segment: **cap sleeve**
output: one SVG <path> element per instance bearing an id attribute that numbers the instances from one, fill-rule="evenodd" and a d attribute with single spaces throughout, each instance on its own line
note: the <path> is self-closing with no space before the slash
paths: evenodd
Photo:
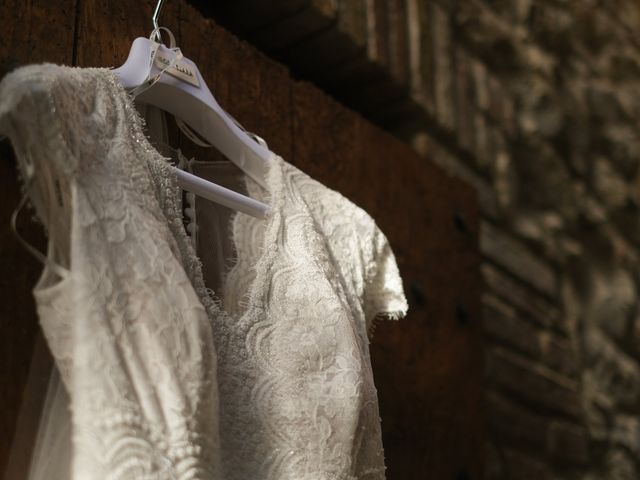
<path id="1" fill-rule="evenodd" d="M 370 333 L 375 319 L 382 318 L 396 320 L 404 317 L 408 311 L 408 306 L 395 256 L 386 237 L 378 227 L 374 224 L 371 242 L 370 258 L 366 266 L 363 297 L 363 306 L 367 323 L 367 329 Z"/>
<path id="2" fill-rule="evenodd" d="M 0 80 L 0 135 L 9 137 L 14 145 L 31 140 L 28 135 L 31 131 L 28 127 L 39 120 L 45 111 L 41 106 L 47 100 L 43 86 L 43 82 L 38 78 L 30 74 L 30 69 L 23 67 L 7 74 Z"/>
<path id="3" fill-rule="evenodd" d="M 288 181 L 298 198 L 302 199 L 314 221 L 314 226 L 323 238 L 328 251 L 327 261 L 330 265 L 329 281 L 341 283 L 334 288 L 345 291 L 349 304 L 361 311 L 360 325 L 370 337 L 375 318 L 400 319 L 406 315 L 408 307 L 395 257 L 386 237 L 369 214 L 338 192 L 330 189 L 313 179 L 292 165 L 284 164 Z"/>
<path id="4" fill-rule="evenodd" d="M 96 165 L 95 159 L 104 157 L 105 147 L 116 129 L 106 119 L 105 110 L 116 107 L 117 98 L 112 98 L 99 81 L 99 69 L 80 69 L 47 63 L 19 67 L 0 80 L 0 134 L 9 137 L 19 160 L 31 161 L 35 164 L 46 162 L 51 165 L 62 175 L 71 178 Z M 24 174 L 25 163 L 21 161 L 20 166 Z"/>

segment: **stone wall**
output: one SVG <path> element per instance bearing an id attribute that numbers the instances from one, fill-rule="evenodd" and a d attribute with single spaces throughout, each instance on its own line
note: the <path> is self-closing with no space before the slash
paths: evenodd
<path id="1" fill-rule="evenodd" d="M 282 0 L 274 2 L 241 1 L 232 6 L 202 6 L 227 25 L 291 67 L 296 74 L 314 81 L 348 105 L 410 142 L 415 148 L 477 188 L 483 210 L 482 247 L 484 254 L 484 325 L 486 336 L 487 479 L 604 479 L 640 479 L 640 311 L 639 306 L 640 196 L 640 139 L 637 128 L 640 112 L 640 3 L 634 0 Z"/>
<path id="2" fill-rule="evenodd" d="M 636 123 L 640 109 L 640 44 L 633 28 L 640 26 L 640 10 L 638 2 L 538 1 L 494 2 L 460 1 L 453 10 L 445 5 L 431 5 L 431 16 L 447 25 L 434 35 L 435 54 L 432 62 L 434 99 L 447 98 L 435 106 L 435 116 L 451 133 L 454 142 L 433 142 L 427 129 L 414 132 L 415 147 L 468 178 L 482 193 L 485 220 L 481 244 L 486 258 L 483 272 L 487 286 L 484 321 L 487 340 L 487 402 L 490 436 L 487 448 L 487 478 L 545 478 L 640 479 L 640 318 L 638 314 L 638 163 L 640 156 Z"/>

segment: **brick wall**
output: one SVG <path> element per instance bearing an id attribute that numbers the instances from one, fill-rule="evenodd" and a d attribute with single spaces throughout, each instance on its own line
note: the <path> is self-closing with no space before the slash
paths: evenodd
<path id="1" fill-rule="evenodd" d="M 230 6 L 202 7 L 228 26 L 351 106 L 411 143 L 415 149 L 471 183 L 479 192 L 483 215 L 481 239 L 484 256 L 484 325 L 486 340 L 486 394 L 489 434 L 486 445 L 487 479 L 640 479 L 640 311 L 638 307 L 640 235 L 640 175 L 640 139 L 636 125 L 640 114 L 640 4 L 634 0 L 341 0 L 282 0 L 270 3 L 246 0 Z"/>

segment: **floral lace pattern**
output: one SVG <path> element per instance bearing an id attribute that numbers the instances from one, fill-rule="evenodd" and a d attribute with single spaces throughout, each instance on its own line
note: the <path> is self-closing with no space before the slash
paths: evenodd
<path id="1" fill-rule="evenodd" d="M 393 253 L 374 221 L 362 210 L 275 155 L 269 168 L 266 191 L 247 178 L 247 189 L 252 197 L 270 204 L 274 213 L 265 221 L 235 213 L 232 234 L 238 259 L 218 296 L 205 287 L 199 261 L 183 228 L 179 190 L 167 160 L 152 148 L 143 133 L 143 123 L 114 74 L 106 69 L 83 69 L 46 64 L 20 68 L 0 82 L 0 129 L 12 139 L 21 170 L 33 203 L 60 255 L 52 255 L 69 274 L 56 282 L 48 266 L 35 290 L 42 327 L 71 398 L 73 437 L 72 478 L 136 479 L 140 478 L 324 480 L 384 479 L 384 462 L 377 401 L 369 355 L 368 335 L 374 316 L 403 317 L 407 307 Z M 59 189 L 64 200 L 55 208 L 49 205 Z M 56 227 L 61 212 L 70 219 L 69 226 Z M 63 248 L 68 227 L 68 252 Z"/>

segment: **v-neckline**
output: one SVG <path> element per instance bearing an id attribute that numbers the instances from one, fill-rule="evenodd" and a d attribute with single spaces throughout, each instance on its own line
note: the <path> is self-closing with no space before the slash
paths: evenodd
<path id="1" fill-rule="evenodd" d="M 181 196 L 176 174 L 172 167 L 171 159 L 167 158 L 156 149 L 144 132 L 145 121 L 134 105 L 133 99 L 121 83 L 117 75 L 110 69 L 103 69 L 109 76 L 112 84 L 120 91 L 125 107 L 125 113 L 132 125 L 135 140 L 142 148 L 147 156 L 147 160 L 154 163 L 160 169 L 158 179 L 152 174 L 154 182 L 159 180 L 158 188 L 165 189 L 166 203 L 164 210 L 169 226 L 177 241 L 182 254 L 185 270 L 195 290 L 210 316 L 222 316 L 236 322 L 249 315 L 255 307 L 260 307 L 262 303 L 261 298 L 264 292 L 269 268 L 275 258 L 278 233 L 280 229 L 281 216 L 280 211 L 283 200 L 283 159 L 276 154 L 272 154 L 265 178 L 265 193 L 263 201 L 270 207 L 270 213 L 263 221 L 265 222 L 261 248 L 253 266 L 255 275 L 241 296 L 248 299 L 247 306 L 237 317 L 228 312 L 223 305 L 223 297 L 205 284 L 202 271 L 202 262 L 195 250 L 185 229 L 181 207 Z M 229 278 L 244 264 L 238 256 L 234 265 L 224 276 L 224 281 L 220 286 L 219 291 L 224 292 Z M 240 212 L 234 212 L 230 221 L 234 227 L 239 215 L 246 215 Z M 245 181 L 249 191 L 249 183 L 255 182 L 246 174 Z M 238 254 L 236 238 L 231 238 L 233 247 Z"/>

